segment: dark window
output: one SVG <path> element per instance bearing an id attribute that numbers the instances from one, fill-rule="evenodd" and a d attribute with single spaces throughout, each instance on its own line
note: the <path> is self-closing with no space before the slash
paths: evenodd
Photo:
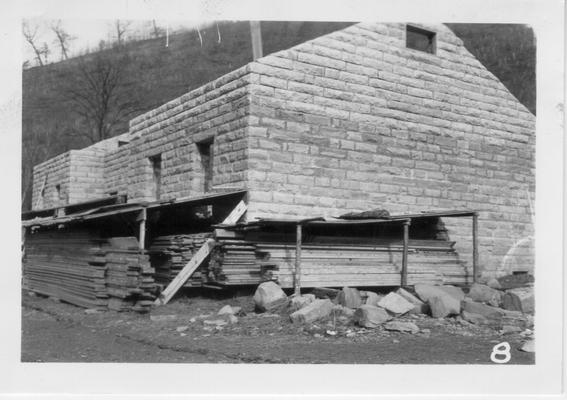
<path id="1" fill-rule="evenodd" d="M 59 184 L 56 185 L 57 196 L 59 201 L 64 201 L 64 195 L 61 189 L 61 185 Z"/>
<path id="2" fill-rule="evenodd" d="M 156 200 L 159 200 L 161 195 L 161 184 L 162 168 L 161 163 L 162 161 L 161 154 L 158 154 L 149 158 L 151 164 L 153 177 L 153 186 L 154 196 Z"/>
<path id="3" fill-rule="evenodd" d="M 210 191 L 212 187 L 213 175 L 213 141 L 211 138 L 210 140 L 198 143 L 197 146 L 200 156 L 201 166 L 203 174 L 203 191 L 206 192 Z"/>
<path id="4" fill-rule="evenodd" d="M 433 54 L 435 54 L 436 50 L 436 45 L 435 43 L 436 33 L 408 25 L 406 27 L 406 47 L 417 50 Z"/>

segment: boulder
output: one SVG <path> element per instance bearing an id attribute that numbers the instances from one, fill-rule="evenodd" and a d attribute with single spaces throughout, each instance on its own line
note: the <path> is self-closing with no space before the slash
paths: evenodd
<path id="1" fill-rule="evenodd" d="M 486 285 L 491 288 L 494 289 L 501 289 L 501 286 L 499 282 L 496 278 L 491 278 L 487 281 Z"/>
<path id="2" fill-rule="evenodd" d="M 498 308 L 486 305 L 481 303 L 475 302 L 469 299 L 466 299 L 461 302 L 462 309 L 469 313 L 478 314 L 489 320 L 501 320 L 505 313 L 504 311 Z"/>
<path id="3" fill-rule="evenodd" d="M 351 318 L 354 316 L 355 310 L 339 305 L 334 305 L 333 308 L 333 312 L 337 315 L 341 315 L 346 317 Z"/>
<path id="4" fill-rule="evenodd" d="M 261 311 L 268 311 L 273 310 L 282 306 L 287 303 L 287 297 L 285 293 L 281 288 L 281 287 L 274 282 L 268 281 L 260 284 L 257 288 L 253 298 L 257 309 Z"/>
<path id="5" fill-rule="evenodd" d="M 315 301 L 315 295 L 311 294 L 304 294 L 306 295 L 302 295 L 294 297 L 291 300 L 290 306 L 293 311 L 296 311 L 301 309 L 314 301 Z"/>
<path id="6" fill-rule="evenodd" d="M 453 315 L 457 315 L 460 313 L 461 309 L 459 300 L 449 294 L 445 293 L 444 295 L 440 295 L 435 297 L 431 297 L 428 301 L 428 304 L 430 308 L 431 315 L 435 318 L 442 318 Z"/>
<path id="7" fill-rule="evenodd" d="M 533 353 L 534 351 L 535 353 L 535 340 L 532 339 L 525 342 L 523 344 L 519 349 L 520 351 Z"/>
<path id="8" fill-rule="evenodd" d="M 517 326 L 507 325 L 503 325 L 501 330 L 500 333 L 500 334 L 505 335 L 514 333 L 518 333 L 522 332 L 522 328 L 521 328 Z"/>
<path id="9" fill-rule="evenodd" d="M 317 320 L 328 316 L 332 312 L 333 308 L 333 303 L 328 299 L 317 299 L 312 302 L 301 309 L 292 313 L 290 316 L 291 321 L 295 323 L 310 323 Z"/>
<path id="10" fill-rule="evenodd" d="M 364 327 L 370 328 L 374 328 L 388 321 L 392 318 L 385 310 L 376 306 L 368 305 L 363 305 L 356 310 L 354 314 L 354 319 L 357 324 Z"/>
<path id="11" fill-rule="evenodd" d="M 223 315 L 228 314 L 233 315 L 238 313 L 241 311 L 241 307 L 236 306 L 234 307 L 233 307 L 229 305 L 225 305 L 218 311 L 217 315 Z"/>
<path id="12" fill-rule="evenodd" d="M 378 306 L 381 307 L 394 314 L 399 315 L 405 314 L 414 308 L 413 304 L 400 295 L 394 292 L 391 292 L 383 298 L 378 302 Z"/>
<path id="13" fill-rule="evenodd" d="M 517 288 L 515 289 L 511 289 L 506 291 L 502 298 L 503 308 L 507 310 L 520 311 L 524 313 L 534 314 L 535 302 L 533 288 Z"/>
<path id="14" fill-rule="evenodd" d="M 349 308 L 356 309 L 362 305 L 362 299 L 360 294 L 357 289 L 348 287 L 344 287 L 339 293 L 337 297 L 338 303 L 339 304 Z"/>
<path id="15" fill-rule="evenodd" d="M 467 312 L 468 311 L 462 311 L 461 315 L 464 320 L 477 325 L 484 325 L 488 324 L 488 320 L 483 316 L 479 314 Z"/>
<path id="16" fill-rule="evenodd" d="M 372 305 L 376 306 L 382 297 L 380 296 L 374 292 L 368 291 L 360 291 L 361 296 L 364 304 L 368 305 Z"/>
<path id="17" fill-rule="evenodd" d="M 527 274 L 515 274 L 511 275 L 507 275 L 502 277 L 497 278 L 502 290 L 504 290 L 530 286 L 534 283 L 534 279 L 533 275 Z"/>
<path id="18" fill-rule="evenodd" d="M 438 287 L 440 288 L 440 289 L 453 297 L 459 301 L 463 300 L 465 298 L 465 294 L 461 288 L 450 285 L 443 285 Z"/>
<path id="19" fill-rule="evenodd" d="M 411 322 L 393 321 L 392 321 L 385 323 L 384 328 L 387 330 L 403 332 L 407 332 L 413 334 L 418 333 L 419 331 L 419 327 L 413 323 Z"/>
<path id="20" fill-rule="evenodd" d="M 427 303 L 431 310 L 431 315 L 436 318 L 442 318 L 450 315 L 459 314 L 461 309 L 460 302 L 461 292 L 464 299 L 464 293 L 458 288 L 451 286 L 438 286 L 426 284 L 417 284 L 414 288 L 419 298 Z"/>
<path id="21" fill-rule="evenodd" d="M 502 294 L 500 291 L 490 288 L 489 286 L 475 283 L 471 286 L 467 297 L 471 298 L 474 301 L 484 303 L 496 307 L 500 306 Z"/>
<path id="22" fill-rule="evenodd" d="M 412 294 L 403 288 L 400 288 L 395 292 L 406 300 L 414 305 L 413 309 L 408 312 L 411 314 L 428 314 L 430 309 L 428 305 Z"/>

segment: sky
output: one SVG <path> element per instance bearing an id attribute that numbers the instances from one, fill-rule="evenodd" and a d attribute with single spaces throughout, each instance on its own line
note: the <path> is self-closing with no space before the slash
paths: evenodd
<path id="1" fill-rule="evenodd" d="M 116 40 L 115 27 L 115 20 L 107 19 L 61 19 L 61 27 L 74 38 L 70 43 L 69 57 L 80 55 L 89 49 L 97 49 L 101 40 L 111 42 Z M 48 62 L 56 62 L 61 60 L 61 51 L 55 35 L 49 28 L 59 20 L 33 18 L 24 20 L 33 32 L 37 28 L 36 40 L 39 47 L 46 43 L 49 47 L 50 53 L 48 57 Z M 168 26 L 170 32 L 186 29 L 192 29 L 206 25 L 211 22 L 194 21 L 156 20 L 157 26 L 164 29 Z M 152 20 L 129 20 L 127 38 L 133 38 L 137 36 L 148 37 L 152 26 Z M 22 44 L 23 62 L 28 61 L 30 66 L 38 65 L 32 47 L 23 39 Z"/>

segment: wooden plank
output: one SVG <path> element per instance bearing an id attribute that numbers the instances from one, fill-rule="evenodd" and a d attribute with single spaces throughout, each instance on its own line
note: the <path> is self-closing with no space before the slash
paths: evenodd
<path id="1" fill-rule="evenodd" d="M 193 257 L 157 298 L 154 303 L 156 305 L 163 305 L 168 303 L 175 294 L 184 284 L 195 271 L 208 256 L 213 247 L 215 242 L 214 239 L 208 239 L 202 247 L 197 252 Z"/>
<path id="2" fill-rule="evenodd" d="M 157 298 L 153 304 L 158 305 L 167 304 L 169 301 L 199 267 L 202 263 L 209 255 L 215 244 L 215 239 L 207 239 L 201 247 L 190 260 Z M 248 206 L 241 200 L 236 207 L 232 211 L 225 219 L 222 224 L 229 225 L 235 224 L 243 216 Z"/>

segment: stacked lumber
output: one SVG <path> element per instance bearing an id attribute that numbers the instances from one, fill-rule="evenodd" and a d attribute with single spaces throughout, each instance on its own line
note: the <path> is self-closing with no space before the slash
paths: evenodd
<path id="1" fill-rule="evenodd" d="M 109 309 L 120 311 L 132 310 L 141 312 L 148 311 L 155 296 L 155 286 L 148 256 L 139 254 L 137 241 L 134 237 L 102 239 L 95 234 L 84 230 L 65 230 L 61 231 L 40 231 L 26 237 L 26 252 L 23 265 L 23 271 L 27 281 L 27 288 L 32 291 L 57 298 L 63 301 L 86 308 Z"/>
<path id="2" fill-rule="evenodd" d="M 79 306 L 88 308 L 105 309 L 108 304 L 108 294 L 106 290 L 104 256 L 100 247 L 103 241 L 99 238 L 86 231 L 48 231 L 27 235 L 25 244 L 26 249 L 23 267 L 23 272 L 26 277 L 28 289 L 35 292 L 60 299 Z"/>
<path id="3" fill-rule="evenodd" d="M 119 238 L 110 238 L 107 243 L 102 246 L 101 250 L 104 254 L 103 264 L 106 272 L 105 276 L 106 288 L 108 295 L 108 308 L 117 311 L 125 311 L 132 310 L 140 312 L 148 312 L 155 298 L 156 288 L 154 280 L 154 270 L 150 264 L 149 255 L 140 254 L 136 237 L 121 237 Z"/>
<path id="4" fill-rule="evenodd" d="M 395 286 L 401 283 L 402 253 L 403 247 L 400 239 L 311 235 L 308 242 L 302 244 L 301 267 L 301 287 L 336 286 Z M 272 232 L 255 232 L 239 233 L 222 230 L 216 230 L 217 245 L 213 251 L 209 267 L 209 277 L 218 284 L 229 285 L 256 284 L 264 280 L 276 280 L 283 288 L 292 288 L 294 283 L 296 245 L 294 235 Z M 424 283 L 435 284 L 460 284 L 467 283 L 467 277 L 471 276 L 453 248 L 454 242 L 434 239 L 430 240 L 410 240 L 408 256 L 408 284 Z"/>
<path id="5" fill-rule="evenodd" d="M 177 276 L 177 275 L 212 234 L 210 233 L 197 233 L 193 234 L 182 234 L 161 236 L 155 237 L 148 249 L 152 266 L 155 270 L 154 277 L 157 283 L 167 284 Z M 184 285 L 186 286 L 201 286 L 206 275 L 201 267 L 194 272 Z"/>

